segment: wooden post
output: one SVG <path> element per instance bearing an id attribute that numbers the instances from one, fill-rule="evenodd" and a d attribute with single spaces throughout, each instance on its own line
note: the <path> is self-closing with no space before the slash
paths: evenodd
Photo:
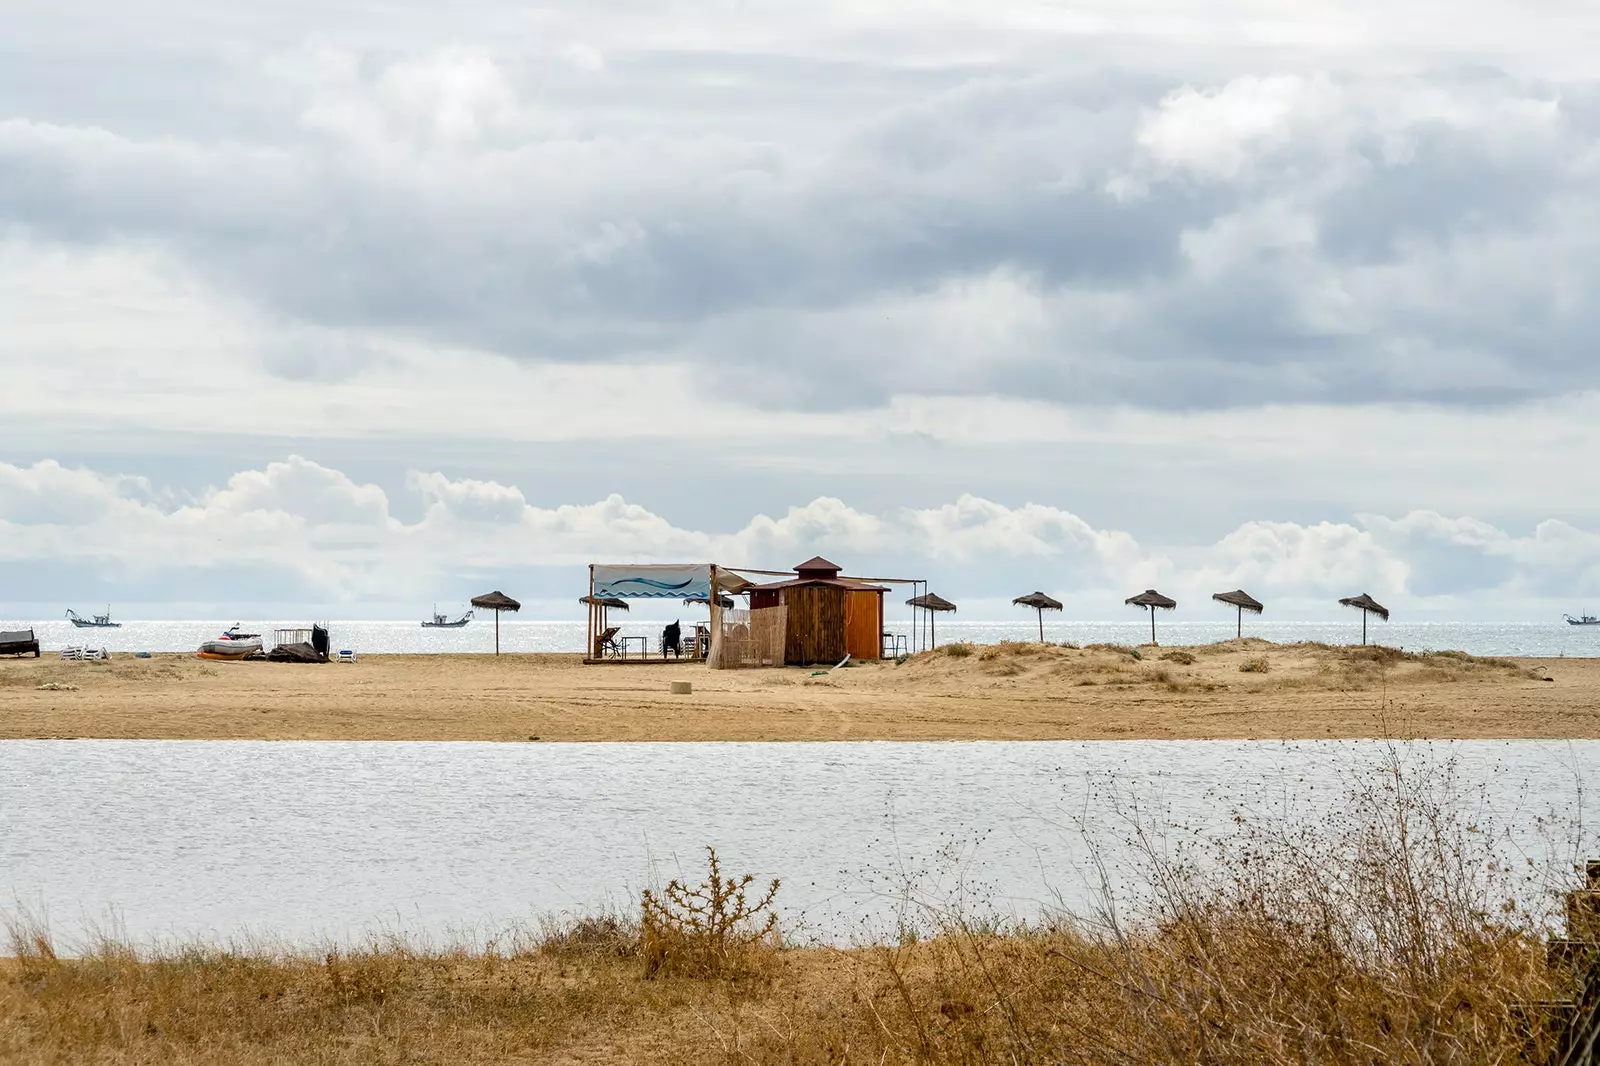
<path id="1" fill-rule="evenodd" d="M 1156 642 L 1154 605 L 1150 605 L 1151 635 L 1151 644 L 1155 646 Z"/>
<path id="2" fill-rule="evenodd" d="M 1044 641 L 1042 630 L 1042 608 L 1036 608 L 1038 623 L 1039 641 L 1042 645 Z"/>
<path id="3" fill-rule="evenodd" d="M 589 576 L 588 629 L 585 659 L 596 658 L 596 631 L 595 627 L 596 615 L 596 606 L 594 602 L 594 564 L 590 563 L 589 568 Z"/>
<path id="4" fill-rule="evenodd" d="M 1362 638 L 1362 645 L 1365 646 L 1367 642 L 1367 620 L 1368 612 L 1364 607 L 1362 610 L 1363 617 Z"/>
<path id="5" fill-rule="evenodd" d="M 716 641 L 721 633 L 721 618 L 720 595 L 717 564 L 711 563 L 709 570 L 710 583 L 709 600 L 710 632 L 708 636 L 711 641 Z M 708 645 L 707 655 L 709 661 L 710 650 Z"/>
<path id="6" fill-rule="evenodd" d="M 495 611 L 495 653 L 497 657 L 500 653 L 500 641 L 499 637 L 500 619 L 501 611 L 497 608 Z"/>
<path id="7" fill-rule="evenodd" d="M 1237 612 L 1236 625 L 1236 639 L 1242 638 L 1242 605 L 1236 607 Z"/>

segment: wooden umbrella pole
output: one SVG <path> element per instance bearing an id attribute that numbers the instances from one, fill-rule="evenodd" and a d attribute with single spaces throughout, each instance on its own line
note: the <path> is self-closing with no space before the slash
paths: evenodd
<path id="1" fill-rule="evenodd" d="M 495 653 L 498 658 L 500 651 L 499 626 L 501 612 L 497 609 L 495 613 L 496 618 L 495 625 Z"/>
<path id="2" fill-rule="evenodd" d="M 1367 642 L 1367 617 L 1368 613 L 1364 608 L 1363 611 L 1362 645 L 1365 646 Z"/>
<path id="3" fill-rule="evenodd" d="M 1236 639 L 1242 637 L 1242 605 L 1236 608 L 1237 612 L 1236 625 Z"/>
<path id="4" fill-rule="evenodd" d="M 1154 614 L 1155 608 L 1152 604 L 1150 608 L 1151 632 L 1151 641 L 1152 645 L 1156 645 L 1155 622 L 1155 615 Z"/>
<path id="5" fill-rule="evenodd" d="M 1036 609 L 1038 621 L 1039 642 L 1043 645 L 1044 641 L 1042 630 L 1042 608 Z"/>

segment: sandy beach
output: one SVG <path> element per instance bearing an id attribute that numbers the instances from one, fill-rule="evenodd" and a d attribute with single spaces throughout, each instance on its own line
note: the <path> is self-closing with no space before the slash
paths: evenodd
<path id="1" fill-rule="evenodd" d="M 587 667 L 574 655 L 369 656 L 354 664 L 209 663 L 178 654 L 87 663 L 42 659 L 0 660 L 0 738 L 107 738 L 560 741 L 766 741 L 1038 739 L 1424 737 L 1453 738 L 1600 738 L 1600 659 L 1495 659 L 1244 640 L 1193 648 L 1067 648 L 1027 644 L 948 648 L 904 662 L 867 664 L 818 675 L 807 669 L 712 671 L 694 663 Z M 672 695 L 670 681 L 691 681 L 691 695 Z"/>

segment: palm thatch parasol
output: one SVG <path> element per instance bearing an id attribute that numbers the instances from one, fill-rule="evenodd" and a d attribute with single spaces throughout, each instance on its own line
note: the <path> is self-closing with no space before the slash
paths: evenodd
<path id="1" fill-rule="evenodd" d="M 936 629 L 934 622 L 937 612 L 956 612 L 958 608 L 955 604 L 932 592 L 910 598 L 906 603 L 915 610 L 924 610 L 929 612 L 929 638 L 931 646 L 936 646 Z"/>
<path id="2" fill-rule="evenodd" d="M 594 608 L 599 607 L 600 627 L 602 631 L 607 627 L 607 610 L 612 609 L 631 610 L 629 603 L 625 600 L 615 597 L 598 597 L 591 595 L 581 596 L 578 602 Z"/>
<path id="3" fill-rule="evenodd" d="M 504 611 L 516 612 L 520 610 L 520 603 L 516 600 L 495 589 L 493 592 L 475 597 L 470 602 L 472 607 L 495 611 L 495 655 L 499 654 L 499 636 L 500 614 Z"/>
<path id="4" fill-rule="evenodd" d="M 1237 589 L 1233 591 L 1213 594 L 1213 599 L 1236 607 L 1237 611 L 1236 622 L 1236 637 L 1242 636 L 1242 614 L 1245 609 L 1257 614 L 1261 614 L 1265 607 L 1257 600 L 1242 590 Z"/>
<path id="5" fill-rule="evenodd" d="M 1362 637 L 1362 645 L 1367 643 L 1367 615 L 1376 614 L 1386 621 L 1390 618 L 1389 610 L 1374 600 L 1366 592 L 1357 596 L 1340 598 L 1341 605 L 1361 610 L 1363 614 Z"/>
<path id="6" fill-rule="evenodd" d="M 1041 592 L 1036 591 L 1027 595 L 1016 598 L 1012 601 L 1014 605 L 1020 605 L 1035 609 L 1038 615 L 1039 635 L 1040 643 L 1044 642 L 1042 627 L 1042 612 L 1046 609 L 1059 611 L 1063 609 L 1063 604 Z"/>
<path id="7" fill-rule="evenodd" d="M 1164 595 L 1153 589 L 1147 589 L 1142 593 L 1126 599 L 1125 604 L 1149 609 L 1151 618 L 1151 644 L 1156 645 L 1155 614 L 1156 609 L 1174 610 L 1177 605 L 1176 601 Z"/>

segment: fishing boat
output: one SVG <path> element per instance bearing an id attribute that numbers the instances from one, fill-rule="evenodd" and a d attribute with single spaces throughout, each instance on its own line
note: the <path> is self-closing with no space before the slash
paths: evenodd
<path id="1" fill-rule="evenodd" d="M 94 615 L 91 619 L 86 619 L 80 616 L 72 609 L 66 610 L 66 616 L 76 628 L 120 628 L 122 624 L 111 621 L 108 606 L 105 614 Z"/>
<path id="2" fill-rule="evenodd" d="M 451 620 L 444 614 L 437 612 L 436 604 L 432 613 L 431 620 L 422 622 L 421 626 L 427 628 L 463 628 L 473 619 L 473 611 L 470 609 L 458 618 Z"/>
<path id="3" fill-rule="evenodd" d="M 258 636 L 250 639 L 223 639 L 204 641 L 196 652 L 196 658 L 211 660 L 236 661 L 261 652 L 262 642 Z"/>
<path id="4" fill-rule="evenodd" d="M 1577 618 L 1564 614 L 1563 617 L 1569 625 L 1580 626 L 1600 626 L 1600 617 L 1584 614 Z"/>

